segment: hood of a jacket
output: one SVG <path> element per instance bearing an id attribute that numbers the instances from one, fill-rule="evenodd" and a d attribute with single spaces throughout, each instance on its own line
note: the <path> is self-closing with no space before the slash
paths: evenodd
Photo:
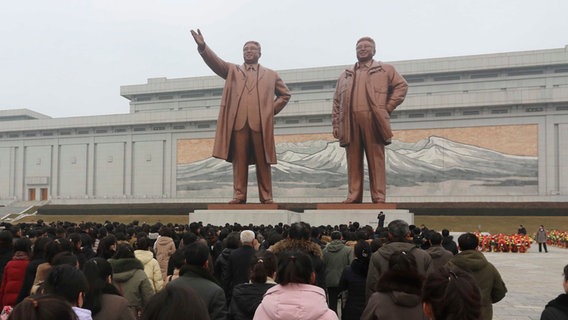
<path id="1" fill-rule="evenodd" d="M 477 272 L 486 267 L 488 263 L 486 259 L 482 253 L 474 250 L 466 250 L 461 252 L 455 256 L 451 259 L 451 263 L 464 270 L 471 272 Z"/>
<path id="2" fill-rule="evenodd" d="M 315 295 L 322 295 L 325 302 L 325 294 L 321 288 L 306 284 L 298 284 L 292 283 L 285 286 L 277 285 L 269 289 L 266 293 L 259 308 L 263 308 L 263 311 L 268 315 L 270 319 L 280 319 L 293 320 L 291 319 L 314 320 L 324 318 L 329 309 L 326 304 L 314 304 L 311 297 Z"/>
<path id="3" fill-rule="evenodd" d="M 232 298 L 238 306 L 245 314 L 250 315 L 254 315 L 257 308 L 261 302 L 263 298 L 264 293 L 270 288 L 274 286 L 274 284 L 266 283 L 246 283 L 244 284 L 240 284 L 234 287 L 233 291 Z"/>
<path id="4" fill-rule="evenodd" d="M 156 241 L 156 245 L 166 245 L 174 241 L 173 240 L 171 237 L 165 236 L 159 236 Z"/>
<path id="5" fill-rule="evenodd" d="M 108 260 L 112 267 L 114 275 L 113 277 L 115 281 L 122 282 L 126 281 L 131 278 L 137 270 L 144 270 L 144 267 L 141 261 L 135 258 L 125 258 L 123 259 L 110 259 Z"/>
<path id="6" fill-rule="evenodd" d="M 394 252 L 400 251 L 402 250 L 408 252 L 414 248 L 415 251 L 417 249 L 415 245 L 411 243 L 403 242 L 392 242 L 385 245 L 378 249 L 378 254 L 383 257 L 386 261 L 389 261 L 391 256 Z"/>
<path id="7" fill-rule="evenodd" d="M 394 291 L 389 294 L 391 298 L 395 304 L 409 308 L 414 307 L 421 303 L 421 297 L 418 295 L 408 293 L 400 291 Z"/>
<path id="8" fill-rule="evenodd" d="M 151 261 L 154 257 L 153 253 L 151 251 L 145 250 L 135 250 L 134 253 L 136 258 L 142 262 L 145 265 Z"/>
<path id="9" fill-rule="evenodd" d="M 447 253 L 451 253 L 451 252 L 440 246 L 434 246 L 427 249 L 426 252 L 428 252 L 433 259 L 439 258 L 445 255 L 447 255 Z"/>
<path id="10" fill-rule="evenodd" d="M 325 250 L 329 252 L 337 252 L 341 250 L 345 247 L 345 244 L 340 240 L 332 240 L 331 242 L 326 245 Z"/>

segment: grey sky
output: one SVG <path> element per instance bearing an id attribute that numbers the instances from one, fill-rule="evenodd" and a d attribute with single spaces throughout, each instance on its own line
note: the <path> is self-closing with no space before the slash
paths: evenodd
<path id="1" fill-rule="evenodd" d="M 119 95 L 120 85 L 142 84 L 152 77 L 180 78 L 213 74 L 205 65 L 197 53 L 189 29 L 200 28 L 208 44 L 225 60 L 242 63 L 242 44 L 248 40 L 258 40 L 262 46 L 261 64 L 277 70 L 348 64 L 355 62 L 355 41 L 362 36 L 372 36 L 377 42 L 377 60 L 392 61 L 516 51 L 561 48 L 568 44 L 568 1 L 564 0 L 402 0 L 390 1 L 290 0 L 286 1 L 260 0 L 53 0 L 7 1 L 0 6 L 0 109 L 26 108 L 54 117 L 63 117 L 123 113 L 129 113 L 128 101 Z"/>

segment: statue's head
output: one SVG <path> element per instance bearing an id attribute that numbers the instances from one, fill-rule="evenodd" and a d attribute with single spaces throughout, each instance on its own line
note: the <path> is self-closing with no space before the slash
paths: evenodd
<path id="1" fill-rule="evenodd" d="M 375 41 L 370 37 L 362 37 L 357 41 L 356 46 L 356 50 L 357 60 L 360 62 L 366 62 L 372 59 L 376 52 L 376 48 Z"/>
<path id="2" fill-rule="evenodd" d="M 244 44 L 243 49 L 243 56 L 245 63 L 250 64 L 254 64 L 258 63 L 258 61 L 261 55 L 261 48 L 260 44 L 256 41 L 248 41 Z"/>

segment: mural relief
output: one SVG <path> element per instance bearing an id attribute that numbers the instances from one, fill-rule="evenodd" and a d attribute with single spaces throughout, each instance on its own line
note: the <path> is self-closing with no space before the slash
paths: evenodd
<path id="1" fill-rule="evenodd" d="M 387 203 L 389 197 L 426 196 L 463 196 L 536 195 L 538 190 L 537 125 L 520 125 L 516 126 L 496 126 L 396 131 L 392 144 L 387 147 Z M 347 191 L 347 167 L 344 150 L 330 134 L 276 136 L 278 163 L 272 168 L 275 201 L 341 201 Z M 232 164 L 210 157 L 213 139 L 195 139 L 191 140 L 179 140 L 177 146 L 177 192 L 180 197 L 211 199 L 218 198 L 223 199 L 232 194 Z M 255 182 L 255 168 L 251 166 L 249 181 Z"/>

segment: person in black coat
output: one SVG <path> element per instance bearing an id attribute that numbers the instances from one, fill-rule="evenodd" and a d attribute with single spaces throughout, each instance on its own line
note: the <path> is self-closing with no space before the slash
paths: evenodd
<path id="1" fill-rule="evenodd" d="M 541 320 L 555 320 L 568 319 L 568 264 L 564 268 L 563 277 L 564 275 L 563 286 L 565 293 L 561 294 L 557 297 L 549 302 L 545 307 L 541 315 Z"/>
<path id="2" fill-rule="evenodd" d="M 449 234 L 449 230 L 443 228 L 442 233 L 443 238 L 442 242 L 442 246 L 447 250 L 453 253 L 453 255 L 459 254 L 458 253 L 458 249 L 457 245 L 453 239 L 453 238 L 454 237 Z"/>
<path id="3" fill-rule="evenodd" d="M 237 285 L 233 288 L 232 299 L 229 308 L 229 319 L 236 320 L 252 320 L 256 310 L 260 304 L 266 291 L 276 284 L 274 279 L 277 268 L 276 256 L 271 251 L 266 251 L 261 257 L 253 257 L 250 266 L 250 282 Z"/>
<path id="4" fill-rule="evenodd" d="M 238 284 L 249 282 L 250 261 L 255 256 L 256 252 L 255 246 L 257 243 L 254 232 L 250 230 L 243 230 L 240 234 L 241 247 L 232 251 L 227 260 L 227 264 L 226 271 L 223 275 L 223 282 L 226 286 L 226 293 L 227 303 L 230 303 L 233 289 Z"/>
<path id="5" fill-rule="evenodd" d="M 350 265 L 345 268 L 341 276 L 339 286 L 342 291 L 347 290 L 347 299 L 342 310 L 342 320 L 359 320 L 365 307 L 366 302 L 365 289 L 370 257 L 372 252 L 370 245 L 365 241 L 358 241 L 354 249 L 355 258 Z"/>

